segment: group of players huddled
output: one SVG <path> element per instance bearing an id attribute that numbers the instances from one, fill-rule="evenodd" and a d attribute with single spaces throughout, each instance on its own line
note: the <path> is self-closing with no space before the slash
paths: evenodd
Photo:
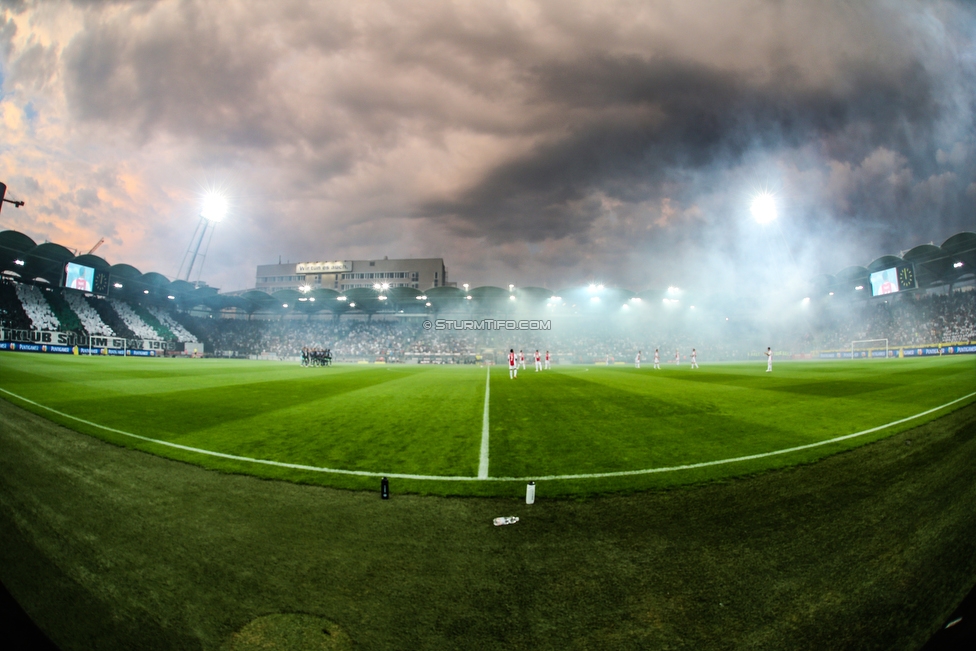
<path id="1" fill-rule="evenodd" d="M 301 366 L 305 367 L 314 366 L 331 366 L 332 362 L 332 356 L 331 349 L 326 349 L 303 347 L 301 353 Z"/>

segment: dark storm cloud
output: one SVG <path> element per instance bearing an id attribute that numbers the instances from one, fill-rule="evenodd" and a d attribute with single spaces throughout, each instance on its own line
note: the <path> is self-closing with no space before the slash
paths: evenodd
<path id="1" fill-rule="evenodd" d="M 811 140 L 837 139 L 830 152 L 844 160 L 859 160 L 879 146 L 908 151 L 916 140 L 928 141 L 941 112 L 929 75 L 916 61 L 900 70 L 880 71 L 856 66 L 827 88 L 807 88 L 790 82 L 797 72 L 781 69 L 768 83 L 754 84 L 746 76 L 674 60 L 600 59 L 571 62 L 534 71 L 539 92 L 551 101 L 593 111 L 597 116 L 568 126 L 566 136 L 496 169 L 474 187 L 454 201 L 432 202 L 425 207 L 426 214 L 450 216 L 496 239 L 525 238 L 532 240 L 561 237 L 584 230 L 595 215 L 574 213 L 570 206 L 596 190 L 631 204 L 660 194 L 660 184 L 678 170 L 701 170 L 736 164 L 747 150 L 797 147 Z M 861 127 L 857 138 L 840 139 L 854 125 Z M 935 154 L 929 147 L 923 154 Z"/>

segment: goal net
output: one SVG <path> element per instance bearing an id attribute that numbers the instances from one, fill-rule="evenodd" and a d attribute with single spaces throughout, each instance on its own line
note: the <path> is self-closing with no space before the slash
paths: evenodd
<path id="1" fill-rule="evenodd" d="M 851 359 L 865 358 L 869 359 L 874 358 L 880 358 L 887 359 L 889 355 L 888 339 L 883 339 L 853 340 L 851 346 Z"/>

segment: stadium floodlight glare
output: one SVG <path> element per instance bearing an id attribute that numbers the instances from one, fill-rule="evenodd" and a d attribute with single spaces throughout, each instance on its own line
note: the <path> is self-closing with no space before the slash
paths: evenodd
<path id="1" fill-rule="evenodd" d="M 466 298 L 464 299 L 468 300 L 472 300 L 474 298 L 470 295 L 468 295 L 464 297 Z"/>
<path id="2" fill-rule="evenodd" d="M 509 290 L 511 293 L 514 289 L 515 285 L 513 284 L 509 284 Z"/>
<path id="3" fill-rule="evenodd" d="M 16 259 L 12 262 L 17 265 L 20 266 L 24 266 L 25 265 L 25 261 L 21 259 Z"/>
<path id="4" fill-rule="evenodd" d="M 834 294 L 834 292 L 829 292 L 829 296 L 833 296 Z"/>
<path id="5" fill-rule="evenodd" d="M 509 299 L 513 301 L 517 299 L 516 298 L 514 295 L 510 295 Z"/>
<path id="6" fill-rule="evenodd" d="M 123 284 L 117 282 L 113 284 L 113 287 L 119 289 L 123 288 Z"/>
<path id="7" fill-rule="evenodd" d="M 631 302 L 638 303 L 642 302 L 642 299 L 638 297 L 632 297 L 630 300 Z"/>
<path id="8" fill-rule="evenodd" d="M 305 294 L 311 290 L 311 286 L 307 284 L 303 285 L 298 289 Z"/>
<path id="9" fill-rule="evenodd" d="M 425 305 L 426 307 L 430 307 L 431 305 L 431 303 L 430 302 L 426 302 Z"/>
<path id="10" fill-rule="evenodd" d="M 171 295 L 169 295 L 166 297 L 170 300 L 175 300 L 175 296 Z"/>
<path id="11" fill-rule="evenodd" d="M 964 266 L 964 264 L 962 261 L 958 261 L 953 264 L 953 268 L 960 268 Z"/>
<path id="12" fill-rule="evenodd" d="M 145 294 L 149 294 L 149 290 L 147 289 L 142 292 Z"/>
<path id="13" fill-rule="evenodd" d="M 863 285 L 859 285 L 854 287 L 855 290 L 859 291 L 864 289 L 864 287 Z"/>
<path id="14" fill-rule="evenodd" d="M 305 297 L 302 297 L 298 299 L 301 302 L 305 302 L 309 300 Z"/>
<path id="15" fill-rule="evenodd" d="M 803 305 L 807 305 L 809 304 L 811 300 L 810 297 L 806 297 L 801 300 Z"/>
<path id="16" fill-rule="evenodd" d="M 310 297 L 308 300 L 311 302 L 314 302 L 316 299 L 314 297 Z"/>
<path id="17" fill-rule="evenodd" d="M 462 284 L 462 286 L 467 293 L 468 287 L 469 289 L 469 284 L 467 283 Z"/>
<path id="18" fill-rule="evenodd" d="M 678 287 L 674 286 L 669 286 L 666 293 L 670 295 L 675 295 L 680 293 L 680 289 Z"/>
<path id="19" fill-rule="evenodd" d="M 383 295 L 379 295 L 381 296 L 378 296 L 378 300 L 384 301 L 382 300 L 387 300 L 387 296 Z"/>
<path id="20" fill-rule="evenodd" d="M 215 192 L 211 192 L 204 196 L 201 212 L 201 216 L 212 222 L 220 222 L 226 215 L 228 205 L 227 200 L 223 195 Z"/>
<path id="21" fill-rule="evenodd" d="M 762 192 L 753 199 L 750 209 L 753 216 L 756 221 L 761 224 L 766 224 L 774 221 L 777 217 L 777 210 L 775 201 L 773 195 L 767 192 Z"/>
<path id="22" fill-rule="evenodd" d="M 348 305 L 352 308 L 354 308 L 356 306 L 355 302 L 352 302 Z"/>
<path id="23" fill-rule="evenodd" d="M 599 303 L 601 299 L 600 298 L 599 296 L 594 296 L 590 298 L 591 303 Z"/>
<path id="24" fill-rule="evenodd" d="M 336 297 L 337 302 L 338 301 L 346 301 L 347 299 L 347 297 L 343 295 Z"/>

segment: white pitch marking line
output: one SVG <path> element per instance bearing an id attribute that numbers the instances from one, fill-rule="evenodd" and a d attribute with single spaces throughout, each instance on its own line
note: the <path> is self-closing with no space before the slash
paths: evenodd
<path id="1" fill-rule="evenodd" d="M 327 468 L 252 458 L 201 449 L 138 435 L 102 425 L 64 413 L 21 396 L 0 387 L 1 392 L 27 403 L 61 416 L 90 426 L 148 442 L 205 455 L 252 463 L 317 472 L 372 477 L 384 477 L 419 480 L 446 481 L 496 481 L 503 482 L 535 480 L 558 480 L 604 478 L 670 472 L 692 469 L 758 459 L 817 447 L 869 434 L 922 417 L 976 396 L 975 392 L 917 414 L 876 427 L 818 442 L 764 453 L 685 465 L 640 470 L 585 474 L 520 477 L 477 477 L 422 475 L 360 471 Z"/>
<path id="2" fill-rule="evenodd" d="M 489 466 L 489 404 L 490 382 L 490 367 L 487 368 L 483 418 L 478 475 L 478 479 L 487 479 Z"/>

